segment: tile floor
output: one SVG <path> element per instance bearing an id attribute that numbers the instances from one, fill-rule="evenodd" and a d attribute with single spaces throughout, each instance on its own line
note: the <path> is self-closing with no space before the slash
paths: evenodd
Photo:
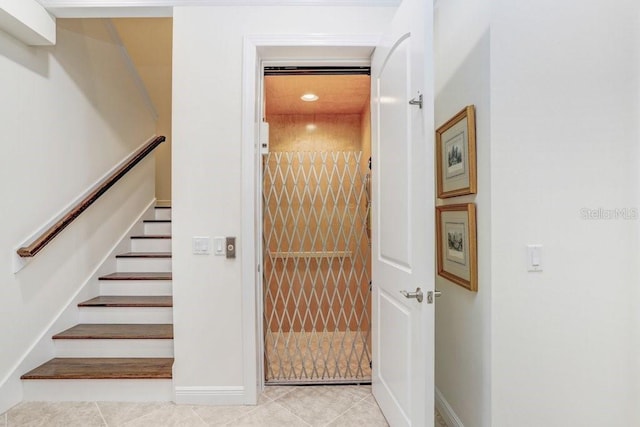
<path id="1" fill-rule="evenodd" d="M 0 416 L 0 427 L 33 426 L 60 427 L 121 426 L 132 427 L 147 426 L 151 427 L 168 426 L 301 426 L 364 426 L 371 427 L 388 425 L 371 394 L 371 386 L 309 386 L 305 387 L 267 387 L 257 406 L 205 406 L 177 405 L 170 403 L 67 402 L 23 402 Z M 437 413 L 435 426 L 447 426 Z"/>

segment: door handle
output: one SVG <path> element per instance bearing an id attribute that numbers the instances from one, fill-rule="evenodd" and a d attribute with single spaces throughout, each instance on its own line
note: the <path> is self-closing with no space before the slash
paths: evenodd
<path id="1" fill-rule="evenodd" d="M 404 296 L 404 297 L 410 299 L 415 298 L 420 304 L 423 300 L 423 293 L 420 287 L 418 287 L 415 292 L 408 292 L 403 290 L 399 292 Z"/>

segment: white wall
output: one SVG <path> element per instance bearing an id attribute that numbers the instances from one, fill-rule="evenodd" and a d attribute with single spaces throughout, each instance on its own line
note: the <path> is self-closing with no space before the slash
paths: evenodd
<path id="1" fill-rule="evenodd" d="M 156 134 L 165 136 L 166 140 L 154 151 L 156 167 L 156 197 L 159 204 L 171 205 L 171 95 L 172 79 L 172 18 L 124 18 L 112 20 L 126 49 L 140 76 L 158 113 L 158 118 L 156 122 Z"/>
<path id="2" fill-rule="evenodd" d="M 191 255 L 191 236 L 237 236 L 239 254 L 245 237 L 241 235 L 241 109 L 243 36 L 253 34 L 375 34 L 380 32 L 392 16 L 394 8 L 312 7 L 185 7 L 174 9 L 173 132 L 173 241 L 174 323 L 176 363 L 174 369 L 174 383 L 177 388 L 200 387 L 193 392 L 207 395 L 208 402 L 218 402 L 225 398 L 225 387 L 241 387 L 244 381 L 243 374 L 241 267 L 240 259 L 228 260 L 222 257 Z"/>
<path id="3" fill-rule="evenodd" d="M 492 426 L 559 426 L 640 425 L 638 385 L 638 291 L 639 275 L 638 219 L 582 219 L 583 209 L 639 209 L 638 190 L 639 47 L 638 2 L 634 0 L 596 2 L 539 0 L 534 2 L 493 1 L 491 28 L 492 342 Z M 525 244 L 542 243 L 544 272 L 527 273 L 525 263 Z"/>
<path id="4" fill-rule="evenodd" d="M 0 32 L 0 116 L 2 120 L 2 155 L 0 159 L 0 193 L 3 197 L 0 227 L 0 296 L 0 413 L 21 400 L 22 393 L 17 366 L 85 281 L 133 220 L 153 198 L 153 164 L 140 164 L 149 174 L 134 173 L 117 184 L 18 273 L 13 275 L 12 261 L 15 250 L 30 235 L 54 217 L 132 151 L 154 134 L 155 125 L 122 60 L 119 48 L 111 40 L 101 20 L 58 20 L 57 46 L 44 48 L 29 47 Z"/>
<path id="5" fill-rule="evenodd" d="M 468 202 L 475 202 L 477 207 L 478 265 L 478 292 L 471 292 L 439 276 L 436 277 L 436 287 L 443 293 L 436 303 L 436 318 L 435 375 L 436 387 L 446 404 L 438 407 L 445 418 L 449 409 L 464 426 L 490 426 L 490 404 L 491 366 L 490 362 L 491 326 L 491 208 L 491 173 L 490 150 L 491 145 L 490 122 L 490 34 L 489 30 L 490 6 L 487 0 L 449 0 L 440 2 L 435 14 L 435 27 L 434 31 L 436 75 L 435 122 L 439 127 L 470 103 L 475 105 L 476 111 L 478 190 L 477 195 L 457 197 L 438 201 L 438 205 Z"/>
<path id="6" fill-rule="evenodd" d="M 54 45 L 56 41 L 56 20 L 36 0 L 0 0 L 0 30 L 4 31 L 26 44 L 31 45 Z"/>

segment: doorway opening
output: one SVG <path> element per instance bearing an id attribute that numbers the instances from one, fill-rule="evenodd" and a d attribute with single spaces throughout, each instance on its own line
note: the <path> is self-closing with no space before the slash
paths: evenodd
<path id="1" fill-rule="evenodd" d="M 264 67 L 264 105 L 263 120 L 268 123 L 269 141 L 262 153 L 262 253 L 264 376 L 266 385 L 365 383 L 371 382 L 371 281 L 370 163 L 371 149 L 370 116 L 370 70 L 368 66 L 344 67 L 279 67 Z"/>

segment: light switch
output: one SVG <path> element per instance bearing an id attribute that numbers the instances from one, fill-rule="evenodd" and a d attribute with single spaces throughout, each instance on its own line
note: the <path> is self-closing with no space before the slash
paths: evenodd
<path id="1" fill-rule="evenodd" d="M 210 254 L 210 237 L 206 237 L 194 236 L 192 239 L 192 250 L 193 254 Z"/>
<path id="2" fill-rule="evenodd" d="M 226 238 L 224 237 L 214 237 L 214 254 L 217 256 L 225 256 L 226 254 Z"/>
<path id="3" fill-rule="evenodd" d="M 537 244 L 535 245 L 527 245 L 527 263 L 528 271 L 533 272 L 538 272 L 542 271 L 542 258 L 541 253 L 542 245 Z"/>

